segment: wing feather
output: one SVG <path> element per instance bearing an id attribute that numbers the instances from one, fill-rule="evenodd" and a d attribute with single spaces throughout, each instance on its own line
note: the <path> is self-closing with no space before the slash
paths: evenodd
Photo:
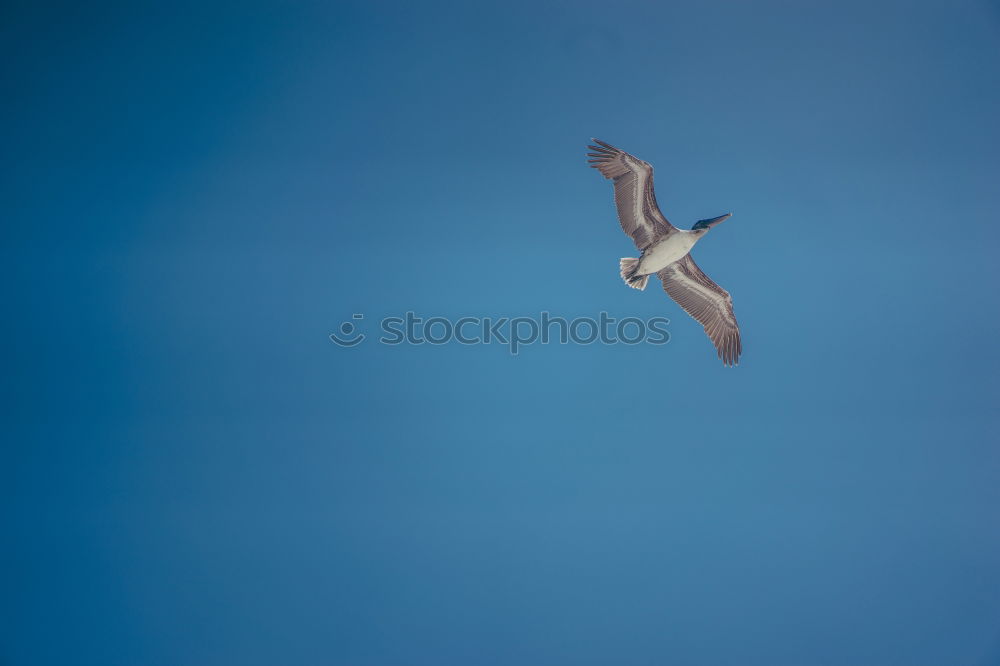
<path id="1" fill-rule="evenodd" d="M 592 139 L 596 144 L 587 147 L 594 152 L 588 153 L 590 166 L 597 169 L 607 178 L 613 180 L 616 207 L 622 230 L 631 237 L 639 249 L 643 250 L 661 238 L 676 231 L 658 208 L 653 185 L 653 169 L 651 165 L 613 146 L 597 139 Z"/>
<path id="2" fill-rule="evenodd" d="M 691 316 L 703 325 L 706 333 L 716 347 L 719 358 L 728 366 L 737 365 L 742 349 L 740 332 L 734 313 L 730 294 L 704 274 L 689 254 L 658 272 L 666 293 Z"/>

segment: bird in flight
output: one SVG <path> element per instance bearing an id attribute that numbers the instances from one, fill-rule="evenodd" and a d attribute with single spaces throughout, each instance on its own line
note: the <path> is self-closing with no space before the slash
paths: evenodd
<path id="1" fill-rule="evenodd" d="M 702 272 L 688 252 L 713 227 L 731 217 L 731 213 L 696 222 L 690 231 L 675 228 L 660 211 L 654 194 L 652 165 L 598 139 L 592 139 L 597 145 L 589 145 L 590 166 L 599 170 L 604 177 L 613 180 L 615 201 L 620 223 L 624 232 L 630 236 L 641 253 L 640 258 L 621 258 L 620 273 L 628 286 L 641 290 L 645 289 L 650 275 L 657 274 L 666 293 L 704 327 L 725 366 L 736 366 L 742 351 L 740 332 L 734 313 L 730 294 Z"/>

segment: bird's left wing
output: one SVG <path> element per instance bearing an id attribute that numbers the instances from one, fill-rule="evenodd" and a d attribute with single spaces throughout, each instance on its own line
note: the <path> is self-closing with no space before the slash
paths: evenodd
<path id="1" fill-rule="evenodd" d="M 740 332 L 733 309 L 730 294 L 704 274 L 689 254 L 683 258 L 669 265 L 657 273 L 667 294 L 682 307 L 685 311 L 703 325 L 704 329 L 716 348 L 720 359 L 727 365 L 737 365 L 742 351 Z"/>
<path id="2" fill-rule="evenodd" d="M 620 223 L 625 233 L 632 237 L 637 247 L 642 251 L 661 238 L 677 231 L 664 216 L 657 205 L 653 187 L 653 169 L 650 164 L 600 140 L 592 139 L 596 144 L 587 147 L 594 152 L 588 153 L 590 166 L 599 170 L 605 177 L 614 181 L 615 200 Z"/>

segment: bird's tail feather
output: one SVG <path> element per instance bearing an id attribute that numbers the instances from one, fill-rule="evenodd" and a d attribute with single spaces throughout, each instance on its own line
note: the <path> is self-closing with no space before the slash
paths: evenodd
<path id="1" fill-rule="evenodd" d="M 620 263 L 620 273 L 622 278 L 626 283 L 630 287 L 641 290 L 645 289 L 649 279 L 649 275 L 636 275 L 640 260 L 636 258 L 621 258 Z"/>

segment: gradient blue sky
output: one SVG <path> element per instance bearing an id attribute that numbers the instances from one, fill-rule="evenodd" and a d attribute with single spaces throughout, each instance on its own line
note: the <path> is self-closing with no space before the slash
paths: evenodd
<path id="1" fill-rule="evenodd" d="M 0 622 L 0 665 L 521 665 L 1000 665 L 1000 451 L 999 447 L 1000 7 L 996 2 L 839 2 L 457 3 L 7 3 L 0 15 L 3 260 L 6 299 Z M 724 369 L 700 329 L 657 289 L 637 293 L 621 284 L 616 261 L 635 252 L 615 222 L 610 185 L 585 165 L 585 144 L 591 135 L 616 143 L 656 165 L 659 203 L 678 226 L 730 210 L 736 214 L 695 249 L 700 266 L 733 294 L 746 348 L 740 368 Z M 596 315 L 672 318 L 668 346 L 534 346 L 512 358 L 501 346 L 334 346 L 326 337 L 355 312 L 371 321 L 408 310 L 441 316 Z"/>

